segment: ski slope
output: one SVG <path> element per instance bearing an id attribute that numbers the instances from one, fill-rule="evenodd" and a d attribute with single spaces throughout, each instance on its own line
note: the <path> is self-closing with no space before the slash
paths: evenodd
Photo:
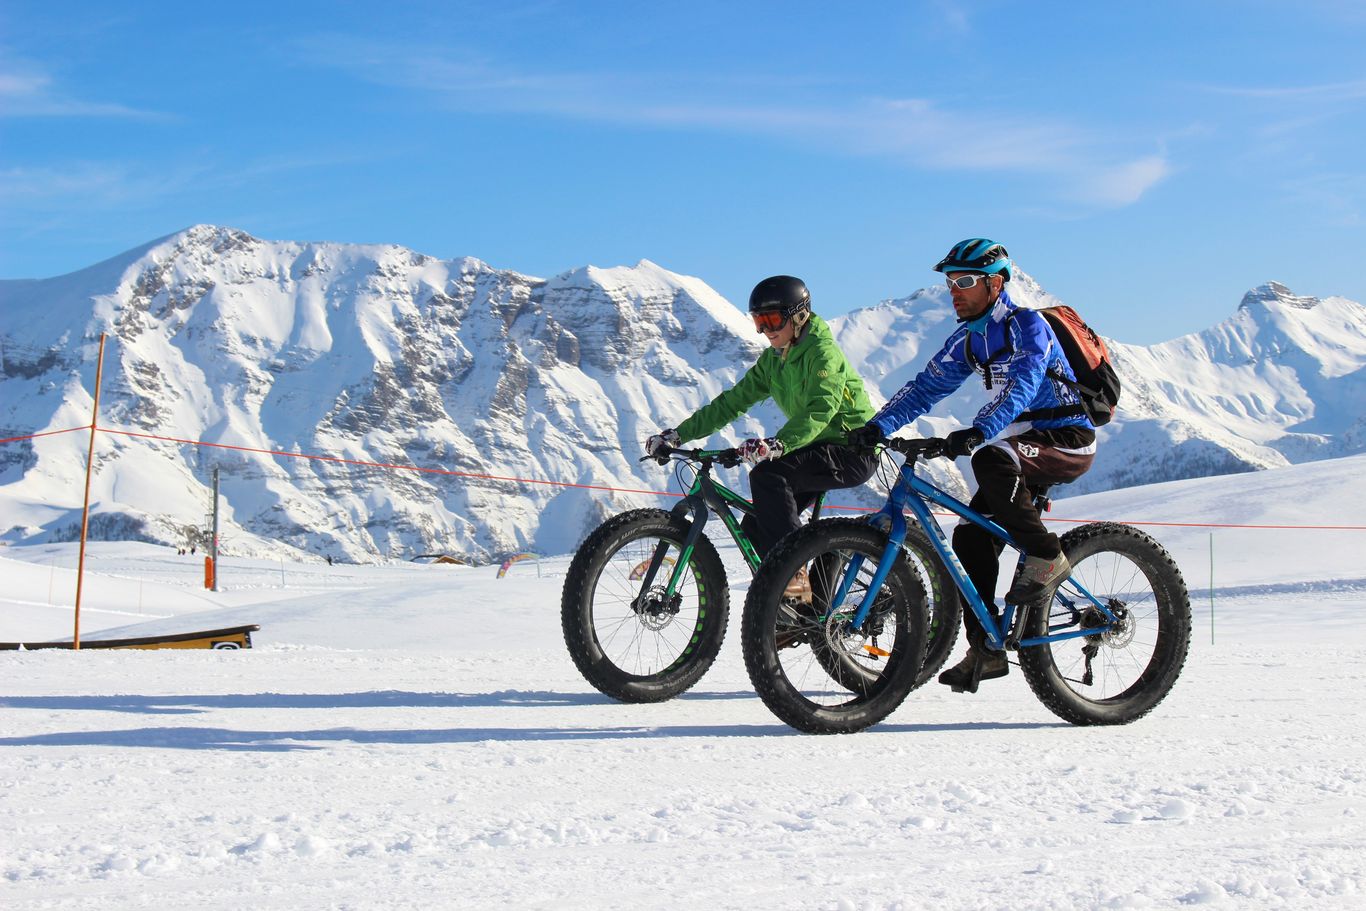
<path id="1" fill-rule="evenodd" d="M 781 725 L 752 693 L 738 648 L 738 614 L 747 580 L 733 549 L 723 549 L 732 581 L 732 632 L 715 666 L 694 691 L 663 705 L 621 706 L 598 695 L 578 675 L 560 642 L 558 601 L 568 556 L 521 562 L 499 580 L 496 566 L 336 565 L 224 559 L 221 593 L 203 590 L 201 559 L 146 545 L 92 543 L 87 556 L 82 638 L 260 623 L 253 651 L 0 652 L 0 899 L 6 909 L 127 908 L 648 908 L 973 909 L 1366 907 L 1366 632 L 1366 530 L 1209 527 L 1213 525 L 1365 525 L 1366 457 L 1060 499 L 1049 518 L 1177 523 L 1146 527 L 1177 556 L 1191 590 L 1196 629 L 1186 670 L 1165 703 L 1130 727 L 1086 729 L 1061 724 L 1035 700 L 1017 671 L 968 697 L 930 683 L 884 723 L 854 737 L 804 737 Z M 70 636 L 76 551 L 68 546 L 0 547 L 0 640 Z"/>

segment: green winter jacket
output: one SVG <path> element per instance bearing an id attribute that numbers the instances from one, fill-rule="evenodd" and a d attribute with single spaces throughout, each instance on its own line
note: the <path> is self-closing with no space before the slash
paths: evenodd
<path id="1" fill-rule="evenodd" d="M 776 435 L 787 453 L 816 442 L 843 442 L 847 431 L 864 425 L 874 413 L 861 380 L 836 344 L 827 323 L 813 313 L 798 340 L 788 350 L 785 356 L 772 346 L 766 350 L 733 388 L 726 390 L 675 428 L 683 442 L 709 436 L 770 396 L 788 419 Z"/>

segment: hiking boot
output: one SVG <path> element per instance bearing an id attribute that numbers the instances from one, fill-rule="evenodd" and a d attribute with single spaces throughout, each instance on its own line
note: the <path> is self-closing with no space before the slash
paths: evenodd
<path id="1" fill-rule="evenodd" d="M 1067 578 L 1071 573 L 1071 567 L 1065 555 L 1061 554 L 1054 557 L 1045 558 L 1027 555 L 1016 575 L 1011 587 L 1005 596 L 1005 600 L 1009 605 L 1031 604 L 1050 597 L 1058 584 Z"/>
<path id="2" fill-rule="evenodd" d="M 805 568 L 800 568 L 789 581 L 784 591 L 784 597 L 793 599 L 803 604 L 808 605 L 812 603 L 812 590 L 808 573 Z"/>
<path id="3" fill-rule="evenodd" d="M 813 604 L 812 590 L 806 568 L 802 568 L 795 573 L 786 586 L 778 607 L 775 631 L 776 643 L 779 649 L 790 647 L 806 641 L 817 619 Z"/>
<path id="4" fill-rule="evenodd" d="M 996 651 L 981 651 L 970 647 L 963 660 L 953 667 L 940 674 L 937 682 L 951 687 L 954 693 L 977 693 L 979 681 L 1007 676 L 1009 669 L 1009 664 L 1004 653 Z"/>

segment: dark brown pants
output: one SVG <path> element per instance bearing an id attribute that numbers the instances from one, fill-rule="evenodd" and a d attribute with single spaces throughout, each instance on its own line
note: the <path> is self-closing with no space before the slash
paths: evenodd
<path id="1" fill-rule="evenodd" d="M 1004 528 L 1027 555 L 1049 558 L 1061 553 L 1058 538 L 1045 527 L 1033 501 L 1035 488 L 1075 480 L 1091 467 L 1095 454 L 1074 451 L 1091 447 L 1095 439 L 1094 429 L 1069 427 L 1053 430 L 1033 430 L 980 447 L 971 459 L 978 489 L 968 505 Z M 953 529 L 953 548 L 993 616 L 998 616 L 994 600 L 1003 545 L 982 528 L 965 522 Z M 965 603 L 964 626 L 969 643 L 980 648 L 986 641 L 985 631 Z"/>

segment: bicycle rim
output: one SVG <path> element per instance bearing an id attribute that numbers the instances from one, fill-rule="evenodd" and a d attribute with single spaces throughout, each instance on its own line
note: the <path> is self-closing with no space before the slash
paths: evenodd
<path id="1" fill-rule="evenodd" d="M 676 612 L 656 599 L 654 608 L 636 610 L 631 605 L 641 594 L 641 579 L 661 540 L 666 542 L 665 558 L 655 578 L 654 592 L 661 598 L 664 586 L 681 556 L 681 543 L 651 534 L 625 542 L 604 561 L 591 592 L 592 631 L 605 657 L 622 672 L 632 676 L 649 677 L 666 672 L 686 661 L 696 643 L 697 634 L 706 611 L 706 598 L 694 562 L 685 567 L 676 590 Z"/>
<path id="2" fill-rule="evenodd" d="M 1086 635 L 1020 649 L 1020 666 L 1032 690 L 1051 711 L 1072 724 L 1127 724 L 1145 715 L 1165 698 L 1181 672 L 1189 648 L 1190 612 L 1188 592 L 1178 567 L 1158 542 L 1136 528 L 1116 523 L 1093 523 L 1065 533 L 1060 542 L 1073 568 L 1072 579 L 1060 586 L 1046 613 L 1039 607 L 1028 622 L 1031 638 L 1079 631 Z M 1078 593 L 1078 583 L 1091 597 Z M 1091 598 L 1105 606 L 1101 612 Z"/>

